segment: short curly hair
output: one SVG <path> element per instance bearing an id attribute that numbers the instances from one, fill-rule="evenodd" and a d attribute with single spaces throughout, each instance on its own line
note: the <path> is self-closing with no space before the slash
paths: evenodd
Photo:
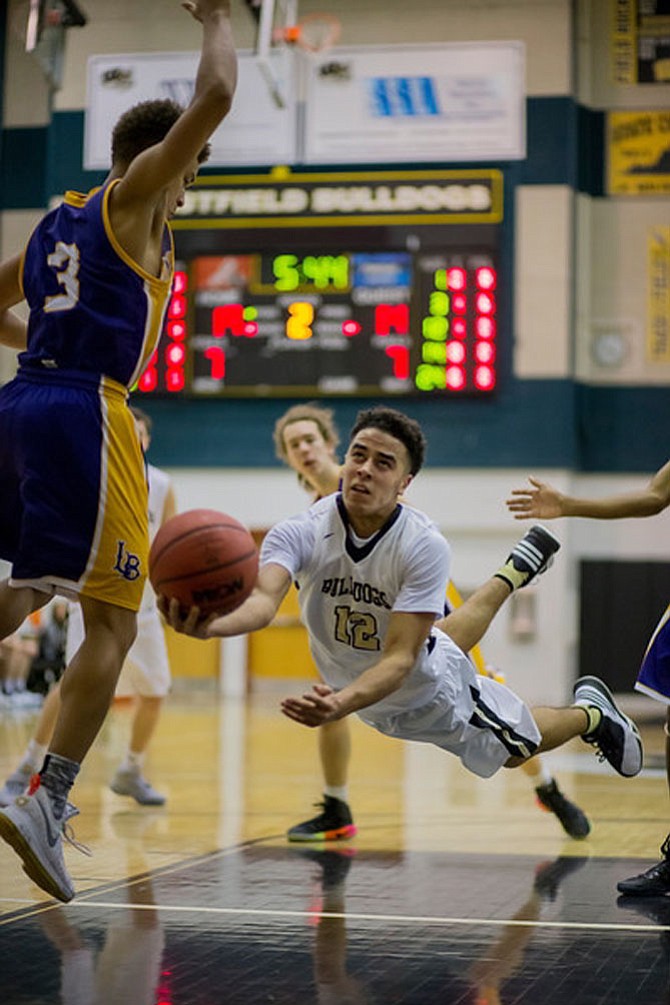
<path id="1" fill-rule="evenodd" d="M 111 150 L 112 162 L 114 166 L 126 168 L 143 151 L 162 141 L 184 110 L 182 106 L 170 99 L 156 99 L 137 103 L 120 116 L 112 132 Z M 211 145 L 207 143 L 200 152 L 197 159 L 200 165 L 208 159 Z"/>
<path id="2" fill-rule="evenodd" d="M 424 461 L 426 448 L 426 439 L 417 421 L 394 409 L 383 406 L 377 406 L 359 412 L 351 432 L 351 441 L 363 429 L 374 428 L 388 434 L 401 442 L 407 449 L 410 460 L 410 473 L 415 476 L 422 467 Z"/>
<path id="3" fill-rule="evenodd" d="M 315 423 L 325 442 L 335 450 L 339 443 L 339 435 L 335 423 L 332 410 L 321 407 L 311 402 L 290 407 L 275 423 L 273 437 L 275 446 L 276 456 L 283 461 L 287 461 L 287 452 L 284 437 L 287 426 L 300 421 L 311 421 Z"/>

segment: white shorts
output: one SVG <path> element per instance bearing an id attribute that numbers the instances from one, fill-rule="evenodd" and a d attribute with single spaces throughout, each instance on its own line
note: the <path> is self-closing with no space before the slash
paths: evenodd
<path id="1" fill-rule="evenodd" d="M 165 635 L 158 611 L 154 610 L 141 610 L 138 614 L 138 629 L 136 638 L 125 660 L 115 691 L 115 697 L 127 697 L 137 695 L 145 697 L 165 697 L 170 691 L 171 679 Z M 68 665 L 84 638 L 83 618 L 80 604 L 70 604 L 69 611 L 66 651 L 66 661 Z"/>
<path id="2" fill-rule="evenodd" d="M 541 735 L 530 710 L 522 700 L 504 684 L 478 674 L 470 660 L 446 636 L 438 635 L 442 673 L 437 683 L 437 692 L 432 699 L 418 708 L 382 717 L 360 716 L 368 723 L 387 735 L 403 739 L 431 743 L 457 756 L 468 770 L 483 778 L 489 778 L 512 757 L 528 758 L 534 754 L 541 740 Z"/>

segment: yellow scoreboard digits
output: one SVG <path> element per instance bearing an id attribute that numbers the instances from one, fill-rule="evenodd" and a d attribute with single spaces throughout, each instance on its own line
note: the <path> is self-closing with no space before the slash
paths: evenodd
<path id="1" fill-rule="evenodd" d="M 305 340 L 310 339 L 313 335 L 312 325 L 314 320 L 314 308 L 312 304 L 308 302 L 299 301 L 291 303 L 288 307 L 289 316 L 286 323 L 286 334 L 289 339 L 298 340 Z"/>

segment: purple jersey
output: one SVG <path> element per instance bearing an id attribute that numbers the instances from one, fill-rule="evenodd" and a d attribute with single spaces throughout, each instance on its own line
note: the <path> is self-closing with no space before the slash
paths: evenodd
<path id="1" fill-rule="evenodd" d="M 173 249 L 170 231 L 166 225 L 163 240 L 163 266 L 160 278 L 149 275 L 123 251 L 113 235 L 109 220 L 109 198 L 115 181 L 86 195 L 68 191 L 62 204 L 46 215 L 32 233 L 24 253 L 22 278 L 24 294 L 30 309 L 27 350 L 18 357 L 21 367 L 39 367 L 52 370 L 83 371 L 108 377 L 130 388 L 142 373 L 156 347 L 161 331 L 173 274 Z"/>

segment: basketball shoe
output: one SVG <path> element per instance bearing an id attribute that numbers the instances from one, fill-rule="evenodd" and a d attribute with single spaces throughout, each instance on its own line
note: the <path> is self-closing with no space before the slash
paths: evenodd
<path id="1" fill-rule="evenodd" d="M 296 852 L 320 866 L 322 889 L 326 892 L 338 887 L 345 882 L 351 867 L 352 861 L 356 854 L 355 849 L 342 849 L 335 850 L 317 849 L 300 849 Z"/>
<path id="2" fill-rule="evenodd" d="M 638 875 L 617 883 L 618 892 L 630 897 L 652 897 L 670 893 L 670 835 L 667 836 L 660 849 L 663 859 L 644 872 Z"/>
<path id="3" fill-rule="evenodd" d="M 149 805 L 156 806 L 165 805 L 166 797 L 154 789 L 151 785 L 142 775 L 138 767 L 124 768 L 120 767 L 116 772 L 110 783 L 111 790 L 118 795 L 129 796 L 141 805 Z"/>
<path id="4" fill-rule="evenodd" d="M 287 833 L 288 841 L 322 841 L 347 839 L 353 837 L 357 832 L 349 806 L 346 802 L 324 794 L 324 800 L 314 805 L 322 807 L 323 812 L 313 818 L 294 826 Z"/>
<path id="5" fill-rule="evenodd" d="M 30 784 L 30 780 L 35 770 L 31 765 L 20 764 L 16 770 L 8 777 L 0 790 L 0 807 L 10 806 L 17 797 L 23 794 Z"/>
<path id="6" fill-rule="evenodd" d="M 535 791 L 537 800 L 541 807 L 555 814 L 567 834 L 574 839 L 582 839 L 587 837 L 591 829 L 590 823 L 586 815 L 579 807 L 564 796 L 553 778 L 549 783 L 536 787 Z"/>
<path id="7" fill-rule="evenodd" d="M 581 707 L 588 711 L 595 709 L 600 712 L 600 719 L 597 725 L 582 735 L 582 739 L 597 748 L 600 760 L 605 760 L 620 774 L 625 777 L 633 777 L 640 772 L 643 762 L 643 749 L 640 734 L 634 722 L 618 708 L 608 687 L 599 678 L 592 676 L 584 676 L 575 683 L 573 691 L 575 700 L 573 706 Z"/>
<path id="8" fill-rule="evenodd" d="M 533 525 L 517 543 L 512 550 L 505 563 L 494 575 L 509 584 L 512 591 L 527 586 L 538 575 L 546 571 L 553 562 L 553 555 L 560 549 L 560 542 L 544 527 L 540 525 Z"/>
<path id="9" fill-rule="evenodd" d="M 631 910 L 648 919 L 654 924 L 664 927 L 670 927 L 670 899 L 666 896 L 657 894 L 642 900 L 635 896 L 619 896 L 616 901 L 618 908 Z"/>
<path id="10" fill-rule="evenodd" d="M 63 850 L 63 837 L 82 851 L 88 851 L 75 841 L 71 833 L 66 832 L 67 821 L 80 812 L 70 803 L 66 803 L 62 818 L 55 817 L 53 804 L 45 788 L 38 784 L 37 788 L 28 794 L 18 796 L 10 806 L 0 809 L 0 835 L 17 853 L 22 860 L 24 871 L 34 883 L 51 896 L 68 903 L 74 896 L 74 888 L 64 863 Z"/>
<path id="11" fill-rule="evenodd" d="M 560 885 L 566 877 L 582 868 L 589 859 L 585 857 L 560 856 L 553 861 L 545 862 L 536 868 L 533 886 L 534 891 L 545 900 L 555 901 Z"/>

